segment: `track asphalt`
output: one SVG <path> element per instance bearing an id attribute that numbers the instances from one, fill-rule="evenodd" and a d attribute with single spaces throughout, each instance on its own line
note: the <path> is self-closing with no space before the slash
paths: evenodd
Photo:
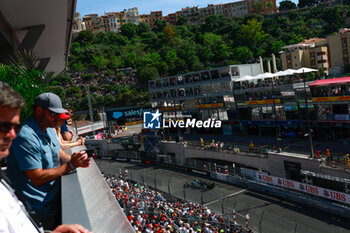
<path id="1" fill-rule="evenodd" d="M 184 189 L 183 186 L 186 182 L 199 178 L 191 174 L 175 171 L 158 167 L 154 167 L 142 164 L 136 164 L 124 163 L 106 160 L 95 160 L 102 173 L 113 175 L 119 175 L 119 169 L 128 170 L 128 178 L 146 184 L 150 187 L 168 193 L 170 192 L 174 197 L 184 199 L 191 202 L 202 203 L 216 213 L 222 214 L 232 221 L 232 210 L 235 208 L 237 221 L 241 226 L 245 224 L 243 216 L 249 213 L 250 216 L 249 225 L 255 232 L 274 233 L 341 233 L 350 232 L 350 215 L 349 219 L 336 216 L 307 205 L 298 205 L 275 197 L 269 196 L 223 183 L 200 177 L 199 179 L 216 184 L 214 189 L 204 192 L 191 188 Z"/>

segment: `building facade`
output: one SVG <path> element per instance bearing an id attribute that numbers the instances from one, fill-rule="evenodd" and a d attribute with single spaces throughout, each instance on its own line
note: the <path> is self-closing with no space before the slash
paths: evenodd
<path id="1" fill-rule="evenodd" d="M 329 72 L 330 62 L 327 40 L 322 38 L 311 38 L 311 39 L 304 41 L 300 43 L 283 47 L 284 50 L 280 52 L 280 57 L 282 66 L 282 70 L 291 69 L 298 69 L 303 67 L 307 67 L 319 70 L 318 69 L 322 68 L 327 75 Z"/>
<path id="2" fill-rule="evenodd" d="M 350 64 L 350 57 L 349 59 L 350 53 L 350 29 L 344 28 L 345 29 L 340 29 L 339 33 L 330 35 L 326 37 L 329 50 L 330 58 L 330 73 L 333 74 L 337 74 L 341 73 L 345 71 L 345 67 Z"/>
<path id="3" fill-rule="evenodd" d="M 76 33 L 78 33 L 83 30 L 86 30 L 85 25 L 85 23 L 81 21 L 80 13 L 76 12 L 74 15 L 73 31 L 71 32 Z"/>
<path id="4" fill-rule="evenodd" d="M 155 26 L 155 22 L 158 20 L 162 20 L 163 18 L 162 11 L 155 11 L 148 14 L 144 14 L 139 16 L 139 20 L 140 22 L 148 24 L 151 27 L 149 28 L 153 28 Z M 172 20 L 170 21 L 176 24 L 177 17 L 176 19 L 176 14 L 172 14 L 171 17 L 171 18 L 168 17 L 167 21 L 169 22 L 170 19 Z"/>
<path id="5" fill-rule="evenodd" d="M 86 15 L 83 17 L 83 21 L 85 25 L 87 31 L 88 30 L 94 32 L 102 32 L 103 30 L 103 28 L 100 28 L 100 19 L 98 15 L 96 14 L 88 14 L 90 15 Z"/>
<path id="6" fill-rule="evenodd" d="M 256 75 L 261 73 L 260 64 L 247 64 L 243 65 L 233 65 L 183 74 L 149 81 L 148 86 L 151 101 L 154 107 L 158 108 L 165 116 L 175 117 L 183 114 L 190 115 L 194 118 L 204 120 L 211 118 L 219 119 L 223 121 L 224 129 L 232 132 L 231 124 L 233 119 L 237 119 L 237 112 L 233 95 L 233 80 L 237 79 L 246 75 Z"/>

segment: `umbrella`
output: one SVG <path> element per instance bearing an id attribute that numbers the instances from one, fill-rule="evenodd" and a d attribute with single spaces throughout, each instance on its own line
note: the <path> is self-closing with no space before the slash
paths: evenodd
<path id="1" fill-rule="evenodd" d="M 276 77 L 283 76 L 292 75 L 298 73 L 297 70 L 291 69 L 287 69 L 287 70 L 276 72 L 278 73 L 274 73 L 275 78 Z"/>
<path id="2" fill-rule="evenodd" d="M 300 73 L 304 73 L 317 72 L 318 70 L 305 67 L 303 67 L 297 70 L 295 71 L 300 74 Z"/>
<path id="3" fill-rule="evenodd" d="M 235 82 L 246 81 L 254 79 L 254 77 L 252 76 L 246 75 L 244 76 L 239 78 L 235 80 Z"/>
<path id="4" fill-rule="evenodd" d="M 271 78 L 275 76 L 274 74 L 267 72 L 266 73 L 260 74 L 254 77 L 255 81 L 256 80 L 267 78 Z"/>

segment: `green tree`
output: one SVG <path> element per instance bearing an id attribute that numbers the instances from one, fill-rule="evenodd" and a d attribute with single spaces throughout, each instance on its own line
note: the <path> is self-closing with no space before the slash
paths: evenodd
<path id="1" fill-rule="evenodd" d="M 294 9 L 298 8 L 297 7 L 295 3 L 289 0 L 283 0 L 285 1 L 281 1 L 279 4 L 279 10 L 280 12 L 284 11 L 288 11 Z"/>
<path id="2" fill-rule="evenodd" d="M 261 1 L 257 1 L 259 2 L 254 2 L 253 5 L 253 7 L 256 13 L 259 14 L 260 14 L 264 7 L 264 3 Z"/>
<path id="3" fill-rule="evenodd" d="M 92 32 L 88 30 L 82 30 L 84 31 L 80 31 L 77 36 L 75 40 L 76 41 L 81 44 L 84 45 L 91 44 L 94 40 L 94 36 L 93 32 Z"/>
<path id="4" fill-rule="evenodd" d="M 317 5 L 319 2 L 319 0 L 299 0 L 298 5 L 299 8 L 309 7 Z"/>
<path id="5" fill-rule="evenodd" d="M 174 28 L 174 26 L 170 25 L 166 26 L 163 30 L 164 32 L 164 36 L 166 40 L 170 42 L 170 44 L 175 45 L 178 41 L 177 36 L 176 38 L 177 33 Z"/>
<path id="6" fill-rule="evenodd" d="M 262 28 L 262 22 L 256 21 L 258 20 L 254 18 L 250 20 L 248 20 L 247 24 L 243 25 L 242 24 L 241 33 L 241 37 L 242 41 L 244 41 L 249 42 L 248 46 L 256 55 L 259 48 L 258 48 L 261 43 L 268 37 L 268 34 L 263 31 Z"/>
<path id="7" fill-rule="evenodd" d="M 26 106 L 22 109 L 21 114 L 21 122 L 25 121 L 31 115 L 32 111 L 32 107 L 35 99 L 39 94 L 43 93 L 48 82 L 49 77 L 46 77 L 42 72 L 35 69 L 34 67 L 38 60 L 33 52 L 28 52 L 24 54 L 19 53 L 15 53 L 13 58 L 9 60 L 7 65 L 0 63 L 0 80 L 7 83 L 15 90 L 21 95 L 23 96 L 26 102 Z"/>
<path id="8" fill-rule="evenodd" d="M 109 94 L 105 96 L 104 101 L 104 105 L 107 107 L 113 107 L 116 103 L 116 98 L 113 96 Z"/>
<path id="9" fill-rule="evenodd" d="M 72 70 L 77 71 L 84 71 L 86 68 L 80 59 L 79 61 L 76 61 L 78 62 L 72 64 L 71 67 Z"/>
<path id="10" fill-rule="evenodd" d="M 253 52 L 246 46 L 240 46 L 235 48 L 234 48 L 233 52 L 234 58 L 235 59 L 239 62 L 245 64 L 243 63 L 248 63 L 249 60 L 253 58 Z"/>
<path id="11" fill-rule="evenodd" d="M 149 32 L 150 30 L 150 28 L 148 24 L 144 23 L 140 23 L 139 25 L 138 23 L 138 34 L 141 35 L 143 33 Z"/>
<path id="12" fill-rule="evenodd" d="M 177 19 L 176 24 L 177 26 L 186 25 L 188 24 L 188 20 L 187 17 L 181 16 Z"/>
<path id="13" fill-rule="evenodd" d="M 91 62 L 92 66 L 96 68 L 99 72 L 104 69 L 106 69 L 106 66 L 108 62 L 103 56 L 94 56 Z"/>
<path id="14" fill-rule="evenodd" d="M 138 26 L 134 24 L 128 23 L 124 24 L 120 27 L 121 33 L 124 37 L 125 36 L 130 39 L 136 36 L 138 30 Z"/>
<path id="15" fill-rule="evenodd" d="M 167 21 L 163 20 L 161 20 L 157 19 L 154 24 L 154 26 L 153 31 L 158 32 L 163 32 L 164 28 L 168 25 Z"/>
<path id="16" fill-rule="evenodd" d="M 139 82 L 145 86 L 146 86 L 148 81 L 151 80 L 159 78 L 159 74 L 157 69 L 154 67 L 146 66 L 144 67 L 140 67 L 137 72 L 137 78 Z"/>

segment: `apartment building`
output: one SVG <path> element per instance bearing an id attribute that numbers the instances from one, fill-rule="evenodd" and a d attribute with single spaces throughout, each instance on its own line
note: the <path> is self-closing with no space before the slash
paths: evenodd
<path id="1" fill-rule="evenodd" d="M 85 28 L 85 23 L 83 23 L 81 19 L 79 11 L 78 13 L 77 11 L 74 15 L 73 31 L 71 32 L 76 33 L 78 33 L 83 30 L 87 30 Z"/>
<path id="2" fill-rule="evenodd" d="M 182 15 L 188 19 L 188 24 L 191 25 L 197 25 L 201 24 L 200 9 L 200 7 L 198 6 L 194 7 L 190 7 L 182 8 Z"/>
<path id="3" fill-rule="evenodd" d="M 94 14 L 84 15 L 83 19 L 84 25 L 85 23 L 86 30 L 89 30 L 93 32 L 99 32 L 103 31 L 103 28 L 100 28 L 100 19 L 98 15 L 96 14 Z"/>
<path id="4" fill-rule="evenodd" d="M 148 24 L 152 29 L 155 25 L 155 22 L 158 20 L 163 20 L 162 11 L 155 11 L 148 14 L 139 15 L 139 22 L 145 23 Z M 171 21 L 175 24 L 177 19 L 176 13 L 173 13 L 171 17 Z M 169 18 L 169 15 L 168 16 Z"/>
<path id="5" fill-rule="evenodd" d="M 282 70 L 291 69 L 298 69 L 302 67 L 309 67 L 314 69 L 318 69 L 323 68 L 326 74 L 328 74 L 330 65 L 329 62 L 329 55 L 327 43 L 327 40 L 323 38 L 312 38 L 294 45 L 290 45 L 283 47 L 284 50 L 280 52 L 280 56 L 282 65 Z"/>
<path id="6" fill-rule="evenodd" d="M 125 23 L 126 23 L 126 15 L 124 13 L 118 12 L 111 12 L 109 13 L 105 13 L 104 16 L 107 16 L 109 19 L 110 31 L 118 32 L 120 31 L 120 27 Z"/>
<path id="7" fill-rule="evenodd" d="M 269 14 L 273 14 L 277 13 L 277 9 L 276 0 L 246 0 L 247 5 L 248 9 L 248 14 L 262 14 L 266 15 Z"/>
<path id="8" fill-rule="evenodd" d="M 134 8 L 131 8 L 127 10 L 126 9 L 123 11 L 121 12 L 124 13 L 126 16 L 126 23 L 130 23 L 138 25 L 140 22 L 139 18 L 138 9 L 137 7 L 132 7 Z"/>
<path id="9" fill-rule="evenodd" d="M 344 28 L 339 30 L 339 33 L 330 35 L 326 37 L 328 46 L 329 47 L 330 67 L 330 73 L 332 74 L 336 74 L 344 72 L 344 67 L 350 64 L 349 56 L 350 54 L 350 29 L 346 28 Z"/>

